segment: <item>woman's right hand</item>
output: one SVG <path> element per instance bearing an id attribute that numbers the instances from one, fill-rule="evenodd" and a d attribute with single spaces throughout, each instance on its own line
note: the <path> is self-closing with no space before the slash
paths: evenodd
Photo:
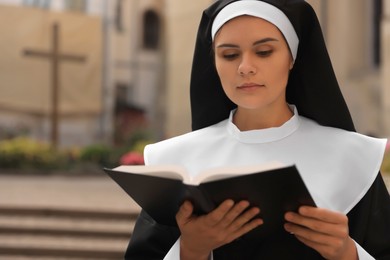
<path id="1" fill-rule="evenodd" d="M 213 250 L 225 244 L 229 243 L 262 224 L 264 220 L 257 218 L 253 218 L 260 212 L 260 208 L 255 207 L 248 209 L 249 205 L 249 201 L 243 201 L 235 203 L 231 200 L 227 200 L 222 203 L 213 211 L 206 215 L 197 216 L 193 215 L 193 206 L 189 201 L 185 201 L 181 206 L 176 216 L 177 223 L 181 231 L 180 246 L 180 256 L 182 260 L 203 259 L 207 259 Z"/>

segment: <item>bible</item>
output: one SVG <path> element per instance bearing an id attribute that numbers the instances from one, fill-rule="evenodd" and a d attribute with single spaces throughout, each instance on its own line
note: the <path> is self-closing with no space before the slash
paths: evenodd
<path id="1" fill-rule="evenodd" d="M 252 205 L 261 208 L 260 216 L 265 222 L 260 228 L 267 233 L 273 232 L 277 229 L 282 229 L 284 221 L 284 213 L 288 211 L 295 211 L 302 205 L 316 206 L 295 165 L 286 166 L 273 162 L 261 165 L 238 167 L 228 167 L 209 169 L 192 178 L 186 173 L 185 169 L 174 165 L 133 166 L 125 165 L 111 169 L 105 168 L 104 170 L 140 207 L 157 222 L 164 225 L 176 226 L 175 216 L 181 204 L 187 199 L 194 204 L 194 214 L 200 215 L 210 212 L 226 199 L 231 199 L 237 202 L 241 200 L 248 200 Z"/>

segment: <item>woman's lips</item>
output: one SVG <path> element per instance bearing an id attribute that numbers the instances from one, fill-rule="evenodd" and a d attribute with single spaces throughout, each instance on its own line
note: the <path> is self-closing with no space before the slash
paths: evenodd
<path id="1" fill-rule="evenodd" d="M 238 89 L 243 90 L 254 90 L 265 86 L 266 85 L 262 85 L 254 83 L 247 83 L 243 84 L 237 87 Z"/>

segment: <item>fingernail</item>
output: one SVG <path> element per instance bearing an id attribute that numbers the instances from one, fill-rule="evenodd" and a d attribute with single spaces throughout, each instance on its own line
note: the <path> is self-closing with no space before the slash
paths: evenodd
<path id="1" fill-rule="evenodd" d="M 183 204 L 183 208 L 186 210 L 190 208 L 191 207 L 191 203 L 189 201 L 185 201 Z"/>
<path id="2" fill-rule="evenodd" d="M 232 200 L 227 200 L 226 203 L 229 207 L 232 207 L 234 205 L 234 201 Z"/>
<path id="3" fill-rule="evenodd" d="M 303 206 L 301 206 L 298 211 L 299 213 L 303 214 L 307 213 L 308 210 L 307 207 Z"/>
<path id="4" fill-rule="evenodd" d="M 284 227 L 287 232 L 291 234 L 294 234 L 294 232 L 290 231 L 290 225 L 289 224 L 285 224 Z"/>

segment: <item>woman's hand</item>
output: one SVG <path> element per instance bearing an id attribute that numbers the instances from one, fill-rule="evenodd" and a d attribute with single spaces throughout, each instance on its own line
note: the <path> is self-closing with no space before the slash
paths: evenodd
<path id="1" fill-rule="evenodd" d="M 284 215 L 286 220 L 285 229 L 296 236 L 298 240 L 320 253 L 324 258 L 333 260 L 348 259 L 354 260 L 358 259 L 356 245 L 349 235 L 348 220 L 347 216 L 341 213 L 321 208 L 303 206 L 299 208 L 298 213 L 288 212 Z"/>
<path id="2" fill-rule="evenodd" d="M 193 207 L 191 203 L 187 201 L 181 206 L 176 216 L 176 219 L 181 232 L 180 249 L 181 259 L 208 259 L 211 251 L 238 238 L 244 234 L 250 231 L 263 223 L 262 219 L 252 219 L 260 212 L 259 208 L 254 207 L 247 210 L 249 206 L 249 202 L 243 201 L 235 204 L 232 200 L 227 200 L 222 203 L 213 211 L 206 215 L 198 216 L 192 215 L 193 211 Z"/>

